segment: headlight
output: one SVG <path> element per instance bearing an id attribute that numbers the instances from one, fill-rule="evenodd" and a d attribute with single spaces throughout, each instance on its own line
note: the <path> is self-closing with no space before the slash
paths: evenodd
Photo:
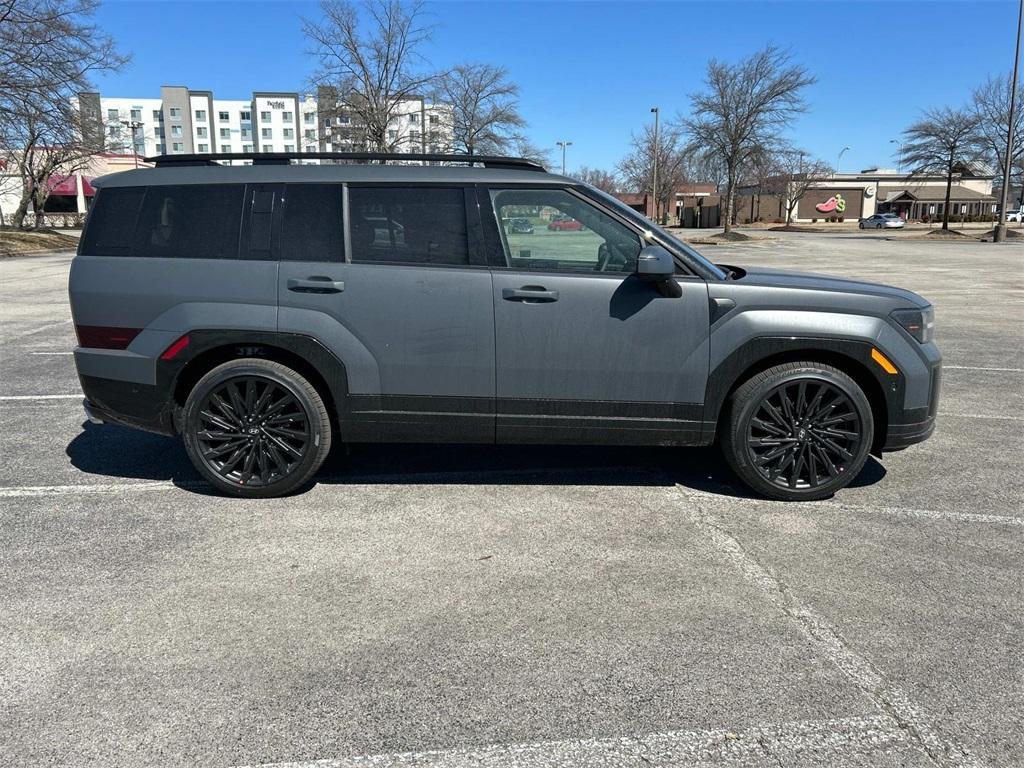
<path id="1" fill-rule="evenodd" d="M 923 309 L 902 309 L 893 311 L 890 316 L 920 343 L 924 344 L 932 341 L 934 326 L 934 309 L 931 305 Z"/>

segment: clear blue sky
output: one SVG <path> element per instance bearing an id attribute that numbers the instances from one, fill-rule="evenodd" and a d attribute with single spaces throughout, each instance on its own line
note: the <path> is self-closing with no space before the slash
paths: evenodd
<path id="1" fill-rule="evenodd" d="M 424 54 L 438 69 L 462 61 L 481 61 L 506 67 L 522 89 L 521 108 L 534 143 L 554 149 L 555 140 L 571 139 L 568 164 L 611 168 L 627 150 L 630 134 L 651 118 L 649 108 L 658 105 L 665 120 L 688 108 L 687 94 L 700 87 L 707 58 L 737 59 L 770 42 L 790 49 L 819 79 L 806 93 L 810 109 L 794 126 L 790 140 L 833 165 L 842 147 L 851 146 L 841 162 L 844 171 L 896 163 L 892 140 L 926 107 L 962 103 L 985 76 L 1011 70 L 1018 3 L 1013 0 L 963 0 L 955 2 L 858 2 L 854 0 L 819 0 L 815 2 L 705 2 L 432 2 L 428 7 L 437 30 Z M 225 98 L 247 98 L 253 90 L 303 90 L 314 65 L 301 32 L 301 16 L 317 16 L 316 2 L 258 2 L 105 0 L 97 20 L 134 59 L 124 72 L 99 78 L 97 85 L 104 95 L 158 97 L 160 84 L 184 85 Z"/>

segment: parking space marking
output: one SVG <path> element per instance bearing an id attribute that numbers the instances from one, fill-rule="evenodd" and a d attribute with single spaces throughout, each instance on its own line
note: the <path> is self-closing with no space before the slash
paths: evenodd
<path id="1" fill-rule="evenodd" d="M 717 518 L 699 507 L 690 511 L 691 520 L 711 541 L 722 556 L 736 567 L 747 581 L 761 590 L 768 601 L 788 617 L 810 641 L 818 654 L 828 659 L 883 712 L 891 716 L 927 754 L 937 766 L 964 766 L 981 768 L 981 763 L 959 743 L 955 736 L 945 733 L 920 706 L 913 702 L 901 687 L 892 683 L 866 659 L 847 644 L 838 630 L 799 599 L 780 578 L 748 552 Z"/>
<path id="2" fill-rule="evenodd" d="M 76 394 L 61 394 L 39 395 L 26 395 L 0 396 L 0 401 L 24 401 L 47 400 L 58 400 L 73 399 L 80 400 L 84 397 L 81 392 Z"/>
<path id="3" fill-rule="evenodd" d="M 999 415 L 976 414 L 949 412 L 940 411 L 938 415 L 940 417 L 967 418 L 974 419 L 999 420 L 1020 421 L 1024 421 L 1024 417 L 1019 416 Z"/>
<path id="4" fill-rule="evenodd" d="M 999 372 L 1024 372 L 1024 369 L 1020 368 L 985 367 L 975 366 L 943 365 L 943 370 L 963 370 L 976 371 Z"/>
<path id="5" fill-rule="evenodd" d="M 73 321 L 69 318 L 57 322 L 51 323 L 2 339 L 4 343 L 18 340 L 47 330 L 51 330 L 71 323 Z"/>
<path id="6" fill-rule="evenodd" d="M 174 483 L 167 481 L 158 481 L 154 482 L 133 482 L 102 484 L 63 485 L 43 486 L 8 487 L 0 488 L 0 498 L 18 498 L 52 496 L 79 494 L 114 494 L 126 491 L 139 492 L 169 490 L 177 487 Z"/>
<path id="7" fill-rule="evenodd" d="M 28 355 L 43 356 L 73 356 L 74 353 L 70 351 L 31 351 Z"/>
<path id="8" fill-rule="evenodd" d="M 826 752 L 831 761 L 847 752 L 860 755 L 912 744 L 906 733 L 892 717 L 880 715 L 823 721 L 757 726 L 735 730 L 679 731 L 620 737 L 493 745 L 476 748 L 378 754 L 308 761 L 251 764 L 243 768 L 417 768 L 492 768 L 498 766 L 514 766 L 518 768 L 547 768 L 554 765 L 690 765 L 712 761 L 717 765 L 748 765 L 759 757 L 766 760 L 782 756 L 790 760 L 804 753 L 819 756 Z"/>

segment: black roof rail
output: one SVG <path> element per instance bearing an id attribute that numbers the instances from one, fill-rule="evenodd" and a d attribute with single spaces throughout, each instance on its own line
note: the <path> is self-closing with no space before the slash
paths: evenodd
<path id="1" fill-rule="evenodd" d="M 250 160 L 255 165 L 287 165 L 293 161 L 310 160 L 334 160 L 365 164 L 389 161 L 406 161 L 438 163 L 456 163 L 481 166 L 488 168 L 526 170 L 545 172 L 544 166 L 539 163 L 521 158 L 486 155 L 423 153 L 327 152 L 232 152 L 212 154 L 177 154 L 146 157 L 144 161 L 152 163 L 157 167 L 216 165 L 225 160 Z"/>

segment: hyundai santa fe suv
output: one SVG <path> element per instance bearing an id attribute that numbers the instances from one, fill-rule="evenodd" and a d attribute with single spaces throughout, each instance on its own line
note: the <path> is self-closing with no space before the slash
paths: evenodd
<path id="1" fill-rule="evenodd" d="M 814 500 L 833 494 L 857 476 L 870 453 L 899 450 L 932 435 L 942 360 L 933 340 L 933 309 L 913 292 L 865 282 L 789 272 L 715 265 L 622 203 L 592 187 L 513 158 L 417 155 L 287 154 L 219 155 L 252 163 L 225 167 L 206 155 L 161 156 L 150 167 L 103 177 L 70 271 L 70 299 L 79 344 L 74 353 L 89 419 L 181 436 L 197 471 L 221 492 L 248 497 L 278 496 L 308 483 L 336 442 L 523 443 L 689 446 L 719 444 L 730 466 L 756 493 L 782 500 Z M 529 216 L 578 225 L 543 238 L 501 223 Z"/>

